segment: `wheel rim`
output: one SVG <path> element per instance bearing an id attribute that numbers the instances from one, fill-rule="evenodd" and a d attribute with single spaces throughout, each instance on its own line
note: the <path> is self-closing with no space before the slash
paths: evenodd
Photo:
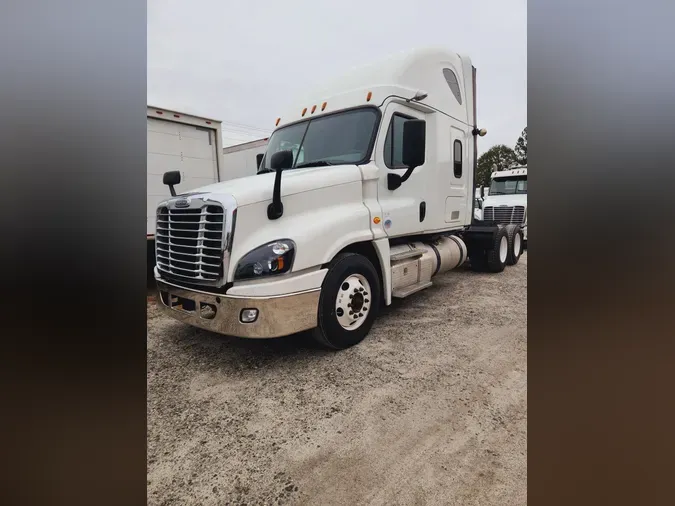
<path id="1" fill-rule="evenodd" d="M 520 256 L 522 247 L 520 234 L 519 233 L 515 235 L 514 242 L 514 253 L 516 257 Z"/>
<path id="2" fill-rule="evenodd" d="M 500 242 L 499 253 L 500 262 L 504 263 L 506 261 L 508 248 L 508 244 L 507 237 L 503 236 Z"/>
<path id="3" fill-rule="evenodd" d="M 371 308 L 371 288 L 366 278 L 359 274 L 352 274 L 343 281 L 340 286 L 336 297 L 335 310 L 338 323 L 346 330 L 352 331 L 360 327 L 366 320 Z"/>

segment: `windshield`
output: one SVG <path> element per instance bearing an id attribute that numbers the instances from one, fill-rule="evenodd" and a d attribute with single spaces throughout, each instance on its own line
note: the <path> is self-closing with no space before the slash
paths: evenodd
<path id="1" fill-rule="evenodd" d="M 278 151 L 292 150 L 294 158 L 292 168 L 362 163 L 369 159 L 376 126 L 379 116 L 378 110 L 372 107 L 366 107 L 310 119 L 276 130 L 270 138 L 264 160 L 260 172 L 272 171 L 270 164 L 271 156 Z"/>
<path id="2" fill-rule="evenodd" d="M 489 196 L 495 195 L 518 194 L 527 194 L 527 176 L 514 176 L 512 177 L 496 178 L 492 180 L 489 192 Z"/>

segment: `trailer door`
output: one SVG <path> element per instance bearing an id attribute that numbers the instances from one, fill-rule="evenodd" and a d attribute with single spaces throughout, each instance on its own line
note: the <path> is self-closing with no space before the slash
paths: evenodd
<path id="1" fill-rule="evenodd" d="M 181 174 L 181 183 L 176 188 L 178 193 L 183 193 L 218 181 L 218 169 L 216 129 L 200 127 L 152 117 L 147 117 L 147 237 L 154 237 L 156 206 L 163 200 L 170 196 L 169 189 L 162 182 L 163 174 L 170 170 L 179 170 Z"/>

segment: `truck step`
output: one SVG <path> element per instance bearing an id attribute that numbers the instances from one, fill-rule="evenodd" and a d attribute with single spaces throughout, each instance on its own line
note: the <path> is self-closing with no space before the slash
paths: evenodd
<path id="1" fill-rule="evenodd" d="M 432 286 L 432 281 L 424 281 L 416 284 L 397 289 L 392 292 L 392 296 L 396 298 L 404 298 L 412 294 Z"/>
<path id="2" fill-rule="evenodd" d="M 405 259 L 417 258 L 421 257 L 424 253 L 424 251 L 420 251 L 416 249 L 406 249 L 406 250 L 392 254 L 390 257 L 390 262 L 399 261 Z"/>

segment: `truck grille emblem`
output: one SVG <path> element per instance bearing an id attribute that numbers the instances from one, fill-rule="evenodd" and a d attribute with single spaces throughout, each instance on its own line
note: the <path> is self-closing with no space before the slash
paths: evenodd
<path id="1" fill-rule="evenodd" d="M 182 208 L 189 207 L 190 203 L 190 200 L 186 198 L 183 198 L 176 201 L 175 200 L 174 206 L 177 208 Z"/>

